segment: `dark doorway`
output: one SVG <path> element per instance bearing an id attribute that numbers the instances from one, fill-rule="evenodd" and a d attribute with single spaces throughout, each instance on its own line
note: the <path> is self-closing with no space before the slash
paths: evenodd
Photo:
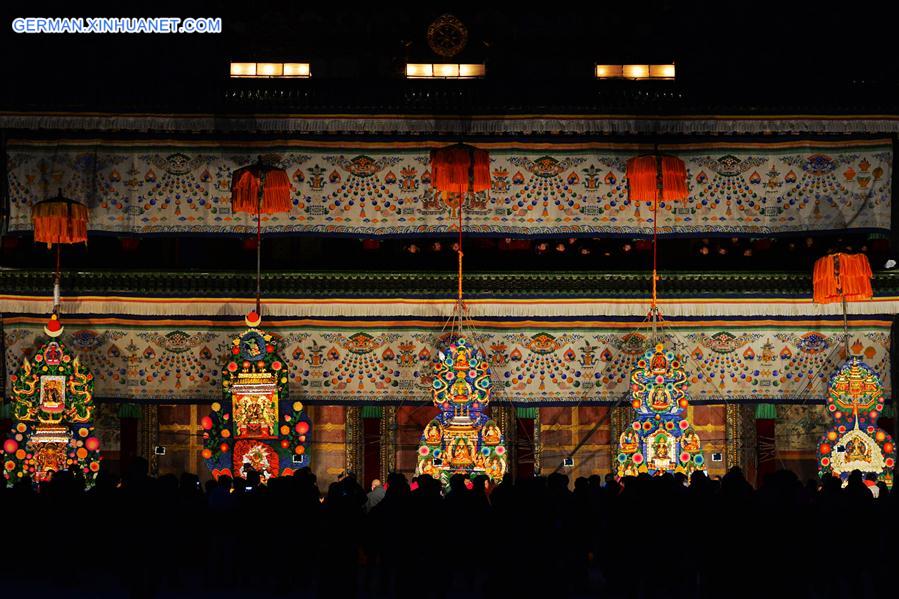
<path id="1" fill-rule="evenodd" d="M 365 406 L 362 412 L 362 445 L 363 449 L 361 481 L 366 491 L 370 490 L 372 480 L 381 478 L 382 461 L 381 407 Z"/>
<path id="2" fill-rule="evenodd" d="M 515 424 L 516 429 L 514 436 L 515 449 L 514 454 L 515 460 L 513 473 L 517 479 L 532 478 L 535 474 L 535 442 L 536 408 L 519 408 L 516 413 Z"/>

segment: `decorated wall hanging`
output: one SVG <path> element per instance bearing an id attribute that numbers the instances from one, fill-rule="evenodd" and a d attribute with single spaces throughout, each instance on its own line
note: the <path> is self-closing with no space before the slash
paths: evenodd
<path id="1" fill-rule="evenodd" d="M 264 233 L 348 234 L 365 237 L 454 233 L 456 197 L 434 190 L 429 141 L 252 143 L 188 141 L 8 141 L 9 231 L 29 231 L 31 205 L 63 186 L 69 196 L 91 208 L 90 231 L 136 234 L 254 232 L 258 225 L 252 214 L 233 212 L 231 202 L 232 174 L 260 154 L 276 156 L 290 181 L 289 212 L 268 215 L 261 224 Z M 659 145 L 662 152 L 683 161 L 687 200 L 662 200 L 658 208 L 659 234 L 705 236 L 710 233 L 753 236 L 771 233 L 890 229 L 892 147 L 890 139 L 877 140 L 760 142 L 709 142 Z M 489 191 L 464 195 L 465 225 L 469 233 L 500 236 L 651 235 L 651 203 L 628 195 L 627 160 L 634 155 L 633 145 L 602 143 L 535 143 L 515 141 L 478 144 L 489 151 Z"/>
<path id="2" fill-rule="evenodd" d="M 14 425 L 9 437 L 4 441 L 3 475 L 11 486 L 26 476 L 35 482 L 47 481 L 56 472 L 75 469 L 84 476 L 90 486 L 100 468 L 99 439 L 94 435 L 93 416 L 93 375 L 67 346 L 56 339 L 61 332 L 60 328 L 30 358 L 24 358 L 21 368 L 14 374 L 9 376 Z"/>
<path id="3" fill-rule="evenodd" d="M 873 473 L 891 489 L 893 483 L 893 472 L 896 456 L 896 449 L 892 437 L 876 425 L 883 411 L 884 405 L 883 389 L 879 375 L 858 356 L 853 356 L 831 377 L 826 400 L 826 408 L 833 420 L 832 426 L 819 441 L 817 454 L 820 476 L 836 476 L 845 481 L 855 469 L 866 474 Z"/>
<path id="4" fill-rule="evenodd" d="M 258 329 L 260 319 L 251 320 L 249 316 L 246 323 L 249 328 L 231 342 L 229 358 L 222 371 L 222 401 L 213 403 L 211 414 L 202 419 L 204 446 L 202 455 L 214 477 L 224 475 L 245 478 L 251 470 L 259 473 L 263 481 L 273 477 L 289 475 L 299 468 L 310 466 L 307 447 L 311 439 L 311 423 L 304 411 L 302 401 L 290 401 L 287 363 L 279 355 L 279 342 L 273 336 Z"/>
<path id="5" fill-rule="evenodd" d="M 648 331 L 629 320 L 560 317 L 474 319 L 473 344 L 483 349 L 489 363 L 494 401 L 526 406 L 629 404 L 631 373 L 637 360 L 654 345 Z M 688 356 L 691 403 L 700 404 L 728 402 L 823 403 L 830 375 L 844 362 L 842 354 L 843 329 L 841 319 L 747 318 L 722 321 L 721 317 L 704 320 L 665 320 L 664 345 L 680 356 Z M 386 318 L 373 320 L 336 318 L 269 321 L 265 329 L 277 340 L 294 398 L 306 402 L 333 404 L 432 403 L 433 360 L 446 344 L 444 320 Z M 81 363 L 95 375 L 95 396 L 115 401 L 191 403 L 221 401 L 222 389 L 218 366 L 232 360 L 233 338 L 243 330 L 233 320 L 219 321 L 205 317 L 165 321 L 124 317 L 96 319 L 69 316 L 62 340 L 80 355 Z M 890 398 L 890 316 L 850 320 L 851 346 L 879 375 Z M 34 354 L 44 341 L 44 317 L 9 317 L 4 318 L 6 364 L 13 365 Z"/>

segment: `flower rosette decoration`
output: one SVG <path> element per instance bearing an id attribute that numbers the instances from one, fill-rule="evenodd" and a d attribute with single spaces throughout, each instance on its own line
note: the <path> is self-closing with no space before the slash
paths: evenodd
<path id="1" fill-rule="evenodd" d="M 699 436 L 686 418 L 686 412 L 689 402 L 687 391 L 688 380 L 681 364 L 674 352 L 666 351 L 661 343 L 641 356 L 631 373 L 631 404 L 637 418 L 619 437 L 619 452 L 617 456 L 617 470 L 619 476 L 637 475 L 641 473 L 660 474 L 667 472 L 680 472 L 688 475 L 694 471 L 706 469 Z"/>
<path id="2" fill-rule="evenodd" d="M 892 488 L 896 454 L 895 442 L 892 437 L 877 426 L 878 420 L 883 411 L 884 401 L 883 387 L 879 375 L 858 356 L 851 356 L 829 380 L 825 411 L 833 418 L 833 424 L 818 441 L 816 454 L 818 465 L 819 477 L 836 476 L 845 481 L 854 469 L 866 474 L 874 473 L 878 479 Z"/>
<path id="3" fill-rule="evenodd" d="M 58 335 L 38 349 L 31 359 L 25 358 L 20 369 L 10 377 L 11 397 L 13 404 L 12 414 L 15 423 L 8 437 L 3 444 L 3 474 L 9 485 L 25 477 L 37 482 L 50 478 L 53 472 L 64 470 L 80 472 L 91 487 L 100 466 L 100 441 L 95 435 L 91 419 L 93 412 L 93 375 L 80 364 L 80 360 L 65 345 L 56 339 Z"/>
<path id="4" fill-rule="evenodd" d="M 203 438 L 202 456 L 213 475 L 243 476 L 247 468 L 264 469 L 263 477 L 291 474 L 294 470 L 310 465 L 307 449 L 311 439 L 311 423 L 300 401 L 289 401 L 288 365 L 279 354 L 279 342 L 273 335 L 255 328 L 260 320 L 248 318 L 249 329 L 233 339 L 222 372 L 223 401 L 213 403 L 209 414 L 200 420 Z"/>

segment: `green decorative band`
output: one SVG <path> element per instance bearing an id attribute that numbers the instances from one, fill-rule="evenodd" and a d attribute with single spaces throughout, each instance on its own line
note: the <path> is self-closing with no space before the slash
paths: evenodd
<path id="1" fill-rule="evenodd" d="M 453 296 L 457 287 L 456 272 L 330 272 L 271 272 L 262 274 L 262 284 L 268 297 L 433 297 Z M 150 297 L 189 296 L 195 298 L 252 297 L 255 292 L 255 273 L 227 272 L 144 272 L 70 271 L 62 274 L 61 290 L 64 297 L 101 295 L 108 296 L 113 289 L 117 295 L 142 295 Z M 624 298 L 645 296 L 650 285 L 650 275 L 644 272 L 555 271 L 551 272 L 507 272 L 469 273 L 465 274 L 465 289 L 467 297 L 557 297 Z M 691 297 L 708 294 L 724 296 L 785 296 L 810 297 L 812 290 L 811 270 L 803 272 L 660 272 L 660 282 L 668 298 Z M 48 270 L 2 270 L 0 274 L 0 294 L 16 295 L 46 295 L 53 285 L 53 273 Z M 876 296 L 889 297 L 899 295 L 899 273 L 892 271 L 875 273 L 873 284 Z"/>
<path id="2" fill-rule="evenodd" d="M 381 418 L 383 413 L 383 409 L 381 406 L 363 405 L 361 409 L 361 418 L 365 419 L 368 418 Z"/>
<path id="3" fill-rule="evenodd" d="M 141 407 L 133 403 L 123 403 L 120 407 L 118 413 L 119 418 L 122 419 L 130 418 L 133 419 L 140 419 L 142 415 Z"/>
<path id="4" fill-rule="evenodd" d="M 777 419 L 777 414 L 776 407 L 772 404 L 767 403 L 763 403 L 756 406 L 755 416 L 756 420 L 771 419 Z"/>
<path id="5" fill-rule="evenodd" d="M 538 416 L 538 408 L 534 407 L 516 407 L 516 417 L 520 419 L 533 419 L 535 420 Z"/>

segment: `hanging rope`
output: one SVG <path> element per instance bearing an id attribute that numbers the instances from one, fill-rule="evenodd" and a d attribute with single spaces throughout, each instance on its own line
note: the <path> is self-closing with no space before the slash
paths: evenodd
<path id="1" fill-rule="evenodd" d="M 657 303 L 657 283 L 658 279 L 657 264 L 657 249 L 658 245 L 657 241 L 658 231 L 658 208 L 659 202 L 662 197 L 664 184 L 661 158 L 658 152 L 657 144 L 655 148 L 656 160 L 656 193 L 653 202 L 653 237 L 652 241 L 653 251 L 652 282 L 652 287 L 651 308 L 649 316 L 652 327 L 653 342 L 655 342 L 657 335 L 657 324 L 661 316 Z"/>
<path id="2" fill-rule="evenodd" d="M 261 318 L 261 216 L 266 175 L 263 168 L 260 177 L 260 183 L 257 195 L 257 208 L 256 212 L 257 226 L 257 260 L 256 293 L 256 314 Z"/>
<path id="3" fill-rule="evenodd" d="M 60 286 L 61 276 L 61 244 L 57 243 L 56 245 L 55 268 L 54 276 L 53 299 L 53 305 L 52 314 L 58 314 L 59 307 L 61 300 Z"/>

